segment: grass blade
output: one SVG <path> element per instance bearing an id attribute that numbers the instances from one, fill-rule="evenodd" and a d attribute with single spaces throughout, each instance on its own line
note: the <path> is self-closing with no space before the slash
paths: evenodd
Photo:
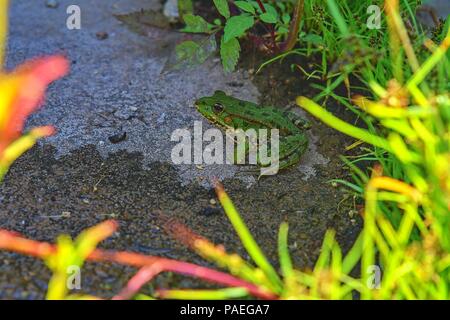
<path id="1" fill-rule="evenodd" d="M 215 187 L 219 200 L 238 235 L 243 245 L 252 259 L 253 259 L 257 266 L 266 274 L 267 278 L 271 280 L 275 290 L 280 293 L 282 287 L 282 283 L 278 275 L 272 266 L 268 261 L 261 249 L 253 237 L 234 206 L 231 200 L 226 193 L 220 183 L 216 183 Z"/>

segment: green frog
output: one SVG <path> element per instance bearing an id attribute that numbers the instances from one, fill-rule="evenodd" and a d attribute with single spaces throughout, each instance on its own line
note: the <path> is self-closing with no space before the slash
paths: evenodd
<path id="1" fill-rule="evenodd" d="M 245 131 L 249 129 L 255 129 L 257 133 L 259 129 L 279 129 L 279 158 L 278 169 L 283 169 L 299 162 L 308 145 L 308 140 L 305 131 L 311 127 L 310 123 L 292 112 L 272 107 L 262 106 L 251 102 L 240 100 L 231 96 L 226 95 L 223 91 L 216 91 L 213 96 L 205 97 L 198 99 L 195 103 L 197 110 L 208 120 L 221 128 L 234 130 L 241 129 Z M 258 165 L 264 167 L 258 160 Z"/>

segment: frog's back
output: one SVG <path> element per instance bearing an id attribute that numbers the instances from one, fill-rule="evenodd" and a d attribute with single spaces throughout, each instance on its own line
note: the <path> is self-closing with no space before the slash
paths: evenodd
<path id="1" fill-rule="evenodd" d="M 252 102 L 241 100 L 231 96 L 226 95 L 223 91 L 216 91 L 212 97 L 206 97 L 199 100 L 203 105 L 213 106 L 205 109 L 202 113 L 208 118 L 216 123 L 225 127 L 233 127 L 235 130 L 239 128 L 244 130 L 251 129 L 279 129 L 282 136 L 302 133 L 305 128 L 307 122 L 299 117 L 295 114 L 289 111 L 284 111 L 278 108 L 270 106 L 262 106 Z"/>

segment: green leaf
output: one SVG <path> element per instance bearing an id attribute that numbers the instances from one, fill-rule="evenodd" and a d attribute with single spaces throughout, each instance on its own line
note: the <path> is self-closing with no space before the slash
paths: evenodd
<path id="1" fill-rule="evenodd" d="M 185 41 L 177 45 L 175 49 L 174 54 L 170 55 L 162 71 L 164 73 L 174 70 L 186 69 L 194 67 L 199 65 L 205 62 L 210 56 L 216 52 L 217 46 L 214 34 L 210 36 L 192 40 Z"/>
<path id="2" fill-rule="evenodd" d="M 260 16 L 260 17 L 263 22 L 270 23 L 276 23 L 278 19 L 278 14 L 277 10 L 271 5 L 269 4 L 264 4 L 265 10 L 266 8 L 266 13 L 262 13 Z"/>
<path id="3" fill-rule="evenodd" d="M 283 2 L 278 2 L 276 3 L 278 7 L 279 7 L 282 12 L 283 12 L 287 9 L 286 8 Z"/>
<path id="4" fill-rule="evenodd" d="M 307 34 L 307 35 L 303 37 L 303 40 L 312 44 L 318 45 L 323 44 L 323 39 L 319 35 L 313 34 Z"/>
<path id="5" fill-rule="evenodd" d="M 276 17 L 278 17 L 278 13 L 276 9 L 272 5 L 268 4 L 264 4 L 264 6 L 266 10 L 266 12 L 267 12 L 275 16 Z"/>
<path id="6" fill-rule="evenodd" d="M 232 38 L 228 41 L 224 41 L 224 38 L 222 38 L 220 52 L 223 67 L 225 72 L 230 72 L 234 70 L 237 64 L 239 58 L 240 52 L 240 46 L 239 42 L 236 38 Z"/>
<path id="7" fill-rule="evenodd" d="M 234 16 L 227 20 L 224 30 L 224 42 L 227 42 L 233 38 L 239 37 L 245 34 L 246 31 L 254 25 L 254 20 L 253 16 L 250 16 L 246 14 L 242 14 L 244 15 Z"/>
<path id="8" fill-rule="evenodd" d="M 250 1 L 246 1 L 248 2 L 256 9 L 258 13 L 261 13 L 261 10 L 259 4 L 258 5 L 257 1 L 249 0 Z"/>
<path id="9" fill-rule="evenodd" d="M 185 41 L 180 44 L 176 46 L 176 50 L 175 50 L 177 58 L 177 60 L 182 60 L 188 58 L 186 57 L 191 57 L 195 55 L 195 52 L 199 49 L 199 45 L 196 42 L 188 40 L 190 41 Z"/>
<path id="10" fill-rule="evenodd" d="M 272 24 L 277 22 L 277 16 L 276 16 L 271 13 L 267 12 L 260 15 L 261 20 L 266 23 L 272 23 Z"/>
<path id="11" fill-rule="evenodd" d="M 287 13 L 285 13 L 284 15 L 283 13 L 282 20 L 284 24 L 289 24 L 289 23 L 291 20 L 291 18 L 289 14 Z"/>
<path id="12" fill-rule="evenodd" d="M 289 31 L 289 29 L 283 26 L 281 26 L 277 29 L 277 33 L 280 34 L 287 34 Z"/>
<path id="13" fill-rule="evenodd" d="M 186 14 L 193 14 L 193 5 L 192 0 L 178 0 L 178 11 L 181 17 L 183 17 L 183 19 Z"/>
<path id="14" fill-rule="evenodd" d="M 215 51 L 216 47 L 214 37 L 201 41 L 197 42 L 190 40 L 182 43 L 176 46 L 176 62 L 185 64 L 188 66 L 193 66 L 198 65 L 202 63 Z"/>
<path id="15" fill-rule="evenodd" d="M 231 18 L 230 17 L 230 13 L 228 4 L 227 0 L 213 0 L 216 7 L 220 14 L 227 19 Z"/>
<path id="16" fill-rule="evenodd" d="M 190 14 L 187 14 L 183 16 L 184 21 L 186 25 L 181 31 L 185 32 L 194 33 L 208 33 L 211 31 L 212 25 L 210 24 L 206 21 L 200 16 L 198 16 Z"/>
<path id="17" fill-rule="evenodd" d="M 250 14 L 255 14 L 255 10 L 254 6 L 250 3 L 246 1 L 235 1 L 235 5 L 240 9 L 245 12 L 252 13 Z"/>

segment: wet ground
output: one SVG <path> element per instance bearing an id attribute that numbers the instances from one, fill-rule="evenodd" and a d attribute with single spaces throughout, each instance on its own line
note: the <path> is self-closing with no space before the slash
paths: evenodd
<path id="1" fill-rule="evenodd" d="M 291 104 L 299 93 L 311 97 L 314 93 L 298 72 L 290 72 L 289 63 L 273 65 L 254 77 L 253 72 L 262 58 L 247 49 L 238 72 L 224 75 L 219 61 L 213 58 L 198 68 L 160 75 L 175 44 L 183 39 L 183 34 L 149 27 L 144 35 L 135 34 L 117 20 L 112 14 L 124 14 L 144 8 L 160 9 L 159 1 L 97 1 L 94 7 L 91 1 L 58 1 L 58 8 L 47 8 L 44 1 L 14 0 L 11 9 L 8 66 L 12 67 L 34 56 L 64 51 L 72 60 L 71 74 L 50 87 L 45 107 L 31 119 L 29 125 L 54 124 L 58 129 L 57 135 L 42 142 L 15 163 L 0 189 L 0 228 L 18 231 L 29 238 L 52 242 L 59 233 L 68 233 L 74 236 L 84 229 L 108 218 L 116 218 L 120 225 L 119 232 L 103 243 L 101 247 L 157 255 L 205 264 L 202 260 L 163 232 L 154 212 L 161 210 L 216 243 L 224 243 L 228 251 L 245 254 L 221 208 L 210 201 L 216 197 L 208 182 L 212 176 L 220 177 L 253 234 L 276 266 L 276 233 L 281 222 L 288 221 L 290 226 L 289 242 L 295 265 L 299 268 L 311 267 L 317 257 L 325 229 L 334 228 L 343 247 L 349 248 L 359 229 L 359 223 L 348 215 L 353 203 L 340 188 L 332 187 L 328 180 L 345 176 L 346 172 L 338 157 L 352 141 L 315 121 L 310 134 L 311 145 L 300 164 L 275 176 L 259 180 L 235 166 L 174 166 L 170 160 L 170 153 L 174 143 L 169 140 L 173 129 L 192 128 L 193 122 L 203 120 L 191 104 L 195 99 L 220 89 L 241 98 L 284 107 Z M 0 298 L 16 298 L 33 299 L 43 297 L 50 274 L 40 261 L 13 253 L 0 252 Z M 115 294 L 133 273 L 134 269 L 115 265 L 89 263 L 83 270 L 81 291 L 106 297 Z M 203 284 L 182 277 L 164 274 L 151 285 L 170 287 L 195 287 Z M 81 7 L 82 30 L 67 30 L 66 25 L 66 8 L 71 3 Z M 344 118 L 351 117 L 340 106 L 334 106 L 331 110 Z M 126 139 L 114 139 L 126 133 Z"/>

